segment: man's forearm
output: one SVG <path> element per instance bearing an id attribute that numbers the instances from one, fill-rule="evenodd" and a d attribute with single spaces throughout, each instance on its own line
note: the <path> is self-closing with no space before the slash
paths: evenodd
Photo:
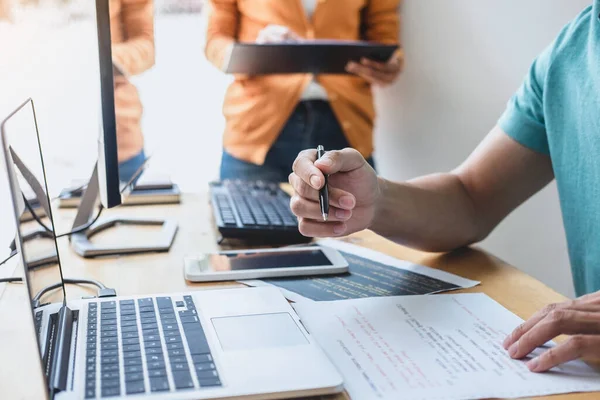
<path id="1" fill-rule="evenodd" d="M 377 233 L 398 243 L 422 250 L 436 252 L 447 251 L 474 243 L 482 239 L 489 233 L 477 223 L 476 209 L 465 187 L 457 175 L 449 173 L 425 176 L 405 183 L 396 183 L 379 178 L 381 193 L 378 203 L 374 220 L 371 229 Z"/>
<path id="2" fill-rule="evenodd" d="M 379 178 L 381 190 L 371 229 L 397 242 L 427 251 L 447 251 L 482 240 L 513 210 L 549 183 L 554 177 L 550 157 L 528 149 L 511 138 L 496 126 L 462 165 L 450 173 L 425 176 L 406 183 L 394 183 Z"/>

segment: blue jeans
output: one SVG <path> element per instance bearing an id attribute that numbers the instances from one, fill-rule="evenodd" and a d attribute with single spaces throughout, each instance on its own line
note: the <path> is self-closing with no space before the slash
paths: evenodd
<path id="1" fill-rule="evenodd" d="M 146 160 L 145 152 L 143 150 L 135 156 L 123 162 L 119 163 L 119 178 L 121 182 L 128 183 L 139 169 L 141 168 Z"/>
<path id="2" fill-rule="evenodd" d="M 328 102 L 319 100 L 301 101 L 292 114 L 278 137 L 267 154 L 263 165 L 258 165 L 238 159 L 223 150 L 220 172 L 220 180 L 230 179 L 259 180 L 277 182 L 287 182 L 293 163 L 300 151 L 311 148 L 315 148 L 320 144 L 327 150 L 342 149 L 350 146 L 339 123 Z M 373 158 L 369 156 L 368 163 L 374 167 Z"/>

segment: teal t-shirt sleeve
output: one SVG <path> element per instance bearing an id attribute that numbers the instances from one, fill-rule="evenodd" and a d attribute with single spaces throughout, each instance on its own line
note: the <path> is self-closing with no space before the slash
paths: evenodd
<path id="1" fill-rule="evenodd" d="M 540 153 L 549 154 L 549 148 L 544 115 L 544 85 L 554 44 L 553 44 L 537 57 L 533 63 L 527 76 L 519 89 L 510 100 L 505 111 L 497 123 L 503 131 L 522 145 Z"/>

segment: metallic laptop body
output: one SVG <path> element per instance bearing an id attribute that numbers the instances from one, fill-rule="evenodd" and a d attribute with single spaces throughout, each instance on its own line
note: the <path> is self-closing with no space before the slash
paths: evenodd
<path id="1" fill-rule="evenodd" d="M 17 245 L 23 265 L 26 284 L 32 307 L 32 327 L 36 330 L 40 356 L 40 368 L 29 368 L 31 379 L 45 379 L 48 398 L 138 398 L 144 396 L 159 399 L 249 398 L 254 399 L 285 398 L 336 393 L 342 389 L 342 378 L 303 327 L 294 311 L 278 290 L 271 288 L 226 289 L 156 295 L 77 300 L 66 298 L 59 250 L 55 239 L 42 238 L 24 241 L 28 230 L 39 229 L 41 224 L 53 232 L 54 224 L 33 102 L 28 99 L 0 125 L 2 144 L 17 227 Z M 21 187 L 33 190 L 48 206 L 48 212 L 39 214 L 38 221 L 21 222 L 21 215 L 31 211 L 23 197 Z M 40 253 L 57 255 L 58 264 L 33 268 L 29 261 L 38 258 Z M 53 283 L 56 287 L 38 299 L 36 295 L 43 288 Z"/>

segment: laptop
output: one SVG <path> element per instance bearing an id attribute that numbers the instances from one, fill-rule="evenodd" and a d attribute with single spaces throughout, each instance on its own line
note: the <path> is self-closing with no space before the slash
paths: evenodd
<path id="1" fill-rule="evenodd" d="M 25 241 L 26 231 L 41 224 L 54 231 L 52 212 L 40 215 L 37 221 L 23 221 L 21 216 L 32 209 L 25 204 L 22 187 L 29 186 L 49 203 L 48 188 L 33 103 L 28 101 L 0 125 L 3 154 L 7 170 L 17 229 L 17 245 L 23 266 L 26 285 L 31 302 L 32 322 L 31 329 L 35 329 L 40 357 L 38 368 L 30 368 L 32 379 L 45 379 L 48 398 L 62 399 L 71 398 L 118 398 L 133 399 L 145 396 L 158 399 L 258 399 L 287 398 L 337 393 L 343 389 L 343 379 L 306 330 L 290 305 L 276 288 L 239 288 L 87 299 L 75 299 L 67 296 L 56 238 L 38 238 Z M 53 252 L 59 261 L 55 265 L 39 267 L 29 265 L 29 261 L 39 257 L 39 252 Z M 38 296 L 47 285 L 55 285 L 54 289 Z"/>

